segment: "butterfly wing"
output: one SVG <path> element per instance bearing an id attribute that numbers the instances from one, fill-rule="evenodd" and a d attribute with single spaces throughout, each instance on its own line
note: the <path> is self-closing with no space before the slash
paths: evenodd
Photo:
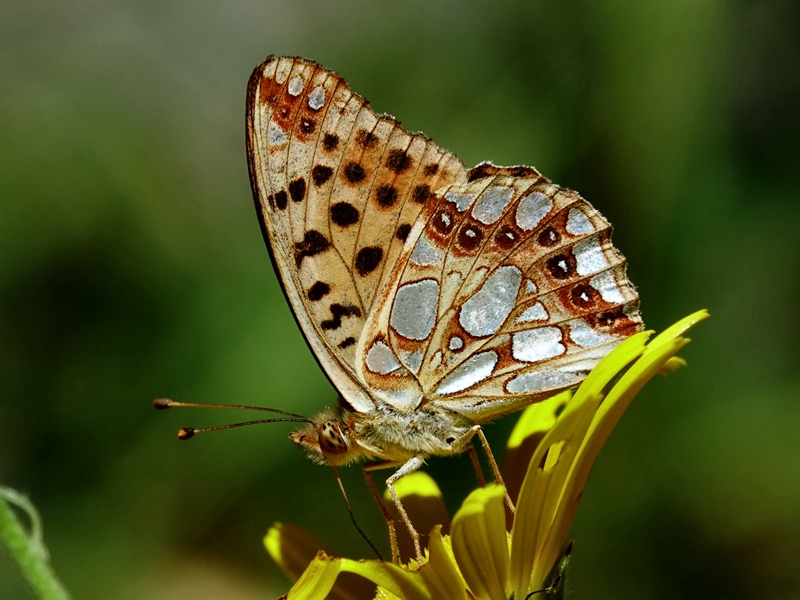
<path id="1" fill-rule="evenodd" d="M 467 181 L 442 190 L 426 206 L 364 330 L 360 354 L 361 376 L 379 397 L 399 408 L 413 409 L 431 401 L 481 422 L 575 385 L 620 341 L 643 328 L 635 287 L 627 280 L 625 258 L 610 244 L 611 225 L 585 200 L 574 192 L 557 187 L 530 167 L 501 168 L 485 163 L 469 171 Z"/>
<path id="2" fill-rule="evenodd" d="M 249 170 L 258 216 L 274 264 L 294 314 L 313 353 L 336 388 L 356 411 L 369 412 L 374 405 L 355 366 L 356 351 L 366 319 L 399 257 L 412 227 L 436 190 L 467 181 L 464 164 L 423 135 L 406 133 L 389 115 L 377 115 L 363 98 L 352 92 L 343 78 L 305 59 L 270 57 L 255 69 L 249 81 L 247 100 L 247 141 Z"/>

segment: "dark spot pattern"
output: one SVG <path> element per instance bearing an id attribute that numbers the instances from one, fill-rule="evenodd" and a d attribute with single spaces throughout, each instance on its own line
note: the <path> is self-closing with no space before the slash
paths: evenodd
<path id="1" fill-rule="evenodd" d="M 377 136 L 373 133 L 364 129 L 360 129 L 356 134 L 356 140 L 359 145 L 363 148 L 368 148 L 373 147 L 377 144 L 379 140 Z"/>
<path id="2" fill-rule="evenodd" d="M 439 168 L 439 167 L 438 163 L 433 163 L 426 165 L 423 170 L 426 176 L 430 176 L 434 175 L 438 172 Z"/>
<path id="3" fill-rule="evenodd" d="M 338 136 L 330 133 L 326 133 L 323 138 L 323 149 L 328 152 L 335 150 L 338 146 L 340 141 Z"/>
<path id="4" fill-rule="evenodd" d="M 569 293 L 570 301 L 576 306 L 580 308 L 590 308 L 596 304 L 600 297 L 599 292 L 589 285 L 585 284 L 579 284 L 572 288 Z"/>
<path id="5" fill-rule="evenodd" d="M 425 184 L 415 186 L 412 192 L 412 199 L 417 203 L 422 204 L 426 203 L 431 196 L 432 196 L 432 192 L 430 186 Z"/>
<path id="6" fill-rule="evenodd" d="M 383 249 L 376 246 L 369 247 L 364 247 L 357 253 L 355 261 L 355 267 L 360 276 L 365 276 L 374 271 L 381 263 L 383 256 Z"/>
<path id="7" fill-rule="evenodd" d="M 262 75 L 259 84 L 259 100 L 262 105 L 267 103 L 269 91 L 270 91 L 271 78 Z"/>
<path id="8" fill-rule="evenodd" d="M 288 202 L 288 196 L 285 190 L 279 190 L 275 195 L 275 205 L 278 209 L 283 210 L 287 208 Z"/>
<path id="9" fill-rule="evenodd" d="M 468 182 L 470 182 L 491 176 L 497 173 L 498 168 L 493 165 L 483 163 L 469 170 L 467 176 Z"/>
<path id="10" fill-rule="evenodd" d="M 288 187 L 290 196 L 294 202 L 301 202 L 305 196 L 306 190 L 306 182 L 304 178 L 299 178 L 294 180 L 290 183 Z"/>
<path id="11" fill-rule="evenodd" d="M 303 241 L 295 244 L 295 259 L 297 267 L 300 267 L 304 258 L 314 256 L 326 250 L 330 247 L 330 241 L 322 234 L 315 230 L 310 230 L 305 233 Z"/>
<path id="12" fill-rule="evenodd" d="M 403 173 L 411 167 L 413 161 L 406 151 L 398 149 L 393 149 L 389 151 L 385 164 L 387 168 L 396 173 Z"/>
<path id="13" fill-rule="evenodd" d="M 537 239 L 537 243 L 541 246 L 546 247 L 553 247 L 559 244 L 561 240 L 561 235 L 553 226 L 547 226 L 542 230 Z"/>
<path id="14" fill-rule="evenodd" d="M 344 176 L 348 182 L 355 184 L 359 183 L 366 178 L 366 174 L 362 166 L 355 162 L 349 162 L 343 169 Z"/>
<path id="15" fill-rule="evenodd" d="M 546 267 L 550 275 L 554 278 L 559 280 L 563 280 L 568 278 L 575 274 L 576 264 L 574 257 L 570 254 L 564 254 L 562 253 L 554 256 L 547 260 Z"/>
<path id="16" fill-rule="evenodd" d="M 600 328 L 613 334 L 622 336 L 631 335 L 636 332 L 641 325 L 641 323 L 630 319 L 625 311 L 625 307 L 619 306 L 612 309 L 592 315 L 587 316 L 587 320 L 594 327 Z"/>
<path id="17" fill-rule="evenodd" d="M 328 284 L 321 281 L 316 281 L 308 291 L 308 296 L 309 300 L 313 301 L 317 301 L 321 299 L 330 292 L 330 287 Z"/>
<path id="18" fill-rule="evenodd" d="M 397 229 L 395 234 L 397 238 L 402 241 L 406 240 L 411 230 L 411 225 L 407 223 L 400 225 Z"/>
<path id="19" fill-rule="evenodd" d="M 338 344 L 338 348 L 343 349 L 345 349 L 355 344 L 356 342 L 355 338 L 353 337 L 348 337 Z"/>
<path id="20" fill-rule="evenodd" d="M 314 185 L 318 187 L 322 185 L 328 181 L 331 177 L 333 173 L 333 169 L 330 167 L 322 165 L 315 165 L 312 169 L 312 178 Z"/>
<path id="21" fill-rule="evenodd" d="M 306 134 L 310 134 L 314 132 L 316 125 L 315 121 L 311 120 L 312 119 L 302 118 L 300 124 L 300 128 L 302 132 Z"/>
<path id="22" fill-rule="evenodd" d="M 484 236 L 483 231 L 476 227 L 470 224 L 466 224 L 460 230 L 457 238 L 458 244 L 462 249 L 469 251 L 475 250 L 480 244 Z"/>
<path id="23" fill-rule="evenodd" d="M 455 226 L 455 217 L 451 212 L 446 209 L 440 209 L 432 219 L 432 226 L 435 231 L 444 236 L 446 236 L 450 234 Z"/>
<path id="24" fill-rule="evenodd" d="M 398 192 L 396 188 L 386 184 L 381 184 L 376 190 L 376 194 L 375 194 L 377 202 L 383 207 L 390 207 L 394 205 L 398 197 Z"/>
<path id="25" fill-rule="evenodd" d="M 332 318 L 321 322 L 321 326 L 323 330 L 335 330 L 342 326 L 342 318 L 350 316 L 361 317 L 361 312 L 359 308 L 351 305 L 347 306 L 333 302 L 330 307 Z"/>
<path id="26" fill-rule="evenodd" d="M 514 177 L 532 177 L 537 178 L 541 177 L 540 173 L 535 169 L 531 167 L 527 166 L 516 166 L 507 168 L 508 174 Z"/>
<path id="27" fill-rule="evenodd" d="M 518 239 L 517 233 L 512 228 L 505 224 L 495 235 L 494 240 L 499 247 L 505 250 L 511 249 L 514 246 Z"/>
<path id="28" fill-rule="evenodd" d="M 339 202 L 330 207 L 331 220 L 337 225 L 341 227 L 346 227 L 359 222 L 360 214 L 357 208 L 346 202 Z"/>

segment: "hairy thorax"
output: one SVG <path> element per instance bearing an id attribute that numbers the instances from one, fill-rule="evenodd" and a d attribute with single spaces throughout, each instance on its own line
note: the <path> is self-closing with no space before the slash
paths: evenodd
<path id="1" fill-rule="evenodd" d="M 445 409 L 428 406 L 412 411 L 400 411 L 384 403 L 371 413 L 361 413 L 344 410 L 323 412 L 314 419 L 314 423 L 290 435 L 290 439 L 299 445 L 314 462 L 335 466 L 348 464 L 360 460 L 377 459 L 395 462 L 404 462 L 414 456 L 450 455 L 462 452 L 468 440 L 471 424 L 465 417 Z"/>

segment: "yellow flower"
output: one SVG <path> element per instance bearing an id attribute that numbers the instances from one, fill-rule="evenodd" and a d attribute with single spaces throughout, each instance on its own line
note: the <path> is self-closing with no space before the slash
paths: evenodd
<path id="1" fill-rule="evenodd" d="M 675 355 L 690 341 L 681 334 L 709 315 L 704 309 L 685 318 L 648 342 L 652 332 L 642 332 L 625 340 L 598 365 L 574 393 L 563 393 L 525 409 L 510 438 L 504 464 L 504 478 L 517 507 L 513 518 L 507 518 L 503 488 L 494 484 L 471 492 L 453 519 L 449 537 L 441 532 L 447 524 L 440 492 L 431 478 L 423 473 L 414 473 L 398 481 L 397 489 L 415 524 L 424 514 L 444 515 L 432 529 L 427 543 L 427 560 L 420 566 L 414 559 L 404 566 L 376 560 L 358 560 L 332 557 L 313 536 L 286 524 L 273 526 L 264 541 L 272 557 L 296 582 L 288 594 L 289 600 L 333 598 L 397 598 L 410 600 L 481 599 L 494 600 L 560 598 L 570 549 L 565 542 L 592 467 L 604 443 L 633 398 L 656 373 L 667 374 L 685 363 Z M 345 574 L 356 574 L 360 579 L 336 579 Z"/>

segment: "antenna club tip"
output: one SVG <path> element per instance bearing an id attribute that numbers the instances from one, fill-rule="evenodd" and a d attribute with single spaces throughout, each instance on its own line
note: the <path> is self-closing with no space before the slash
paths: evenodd
<path id="1" fill-rule="evenodd" d="M 195 429 L 191 427 L 187 427 L 185 428 L 181 428 L 178 433 L 178 438 L 182 440 L 186 440 L 192 438 L 195 434 Z"/>
<path id="2" fill-rule="evenodd" d="M 169 399 L 165 398 L 158 398 L 153 401 L 153 407 L 158 410 L 161 410 L 169 408 L 173 406 L 173 401 Z"/>

